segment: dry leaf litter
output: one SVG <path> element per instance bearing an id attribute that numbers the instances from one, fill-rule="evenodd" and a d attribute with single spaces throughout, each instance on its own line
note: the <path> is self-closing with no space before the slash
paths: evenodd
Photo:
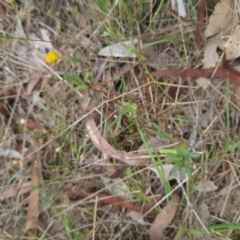
<path id="1" fill-rule="evenodd" d="M 235 21 L 238 12 L 234 1 L 224 0 L 217 3 L 208 20 L 204 36 L 203 59 L 194 56 L 196 45 L 184 42 L 185 37 L 191 37 L 195 32 L 195 22 L 188 21 L 184 1 L 171 1 L 173 13 L 167 4 L 159 15 L 159 24 L 154 32 L 143 33 L 140 39 L 125 39 L 121 41 L 104 40 L 102 29 L 109 19 L 97 19 L 96 9 L 84 1 L 79 4 L 77 13 L 73 13 L 74 1 L 40 1 L 32 5 L 27 2 L 16 5 L 9 1 L 1 2 L 1 33 L 9 38 L 1 46 L 2 75 L 0 115 L 1 113 L 1 191 L 0 238 L 25 238 L 29 236 L 63 239 L 146 239 L 239 239 L 239 230 L 231 229 L 217 234 L 206 227 L 223 223 L 239 223 L 239 201 L 238 164 L 239 155 L 233 142 L 229 147 L 224 145 L 226 138 L 235 139 L 238 132 L 239 87 L 232 83 L 226 86 L 226 79 L 201 77 L 195 80 L 185 77 L 151 77 L 145 71 L 162 70 L 197 68 L 201 63 L 203 69 L 219 67 L 224 53 L 226 60 L 237 61 L 239 57 L 239 27 Z M 173 149 L 181 143 L 185 143 L 191 153 L 198 151 L 204 153 L 189 166 L 193 176 L 191 180 L 183 171 L 171 172 L 174 165 L 167 162 L 167 155 L 161 153 L 160 149 Z M 152 44 L 156 40 L 181 36 L 181 40 Z M 231 129 L 226 129 L 226 113 L 229 109 L 232 118 Z M 160 128 L 167 134 L 156 136 Z M 42 11 L 54 17 L 55 22 L 48 18 Z M 159 170 L 164 173 L 164 178 L 159 177 Z M 140 126 L 141 132 L 137 129 L 135 122 Z M 166 183 L 170 189 L 166 195 Z M 151 19 L 152 11 L 147 11 Z M 172 19 L 169 22 L 161 19 Z M 186 61 L 181 57 L 185 54 Z"/>

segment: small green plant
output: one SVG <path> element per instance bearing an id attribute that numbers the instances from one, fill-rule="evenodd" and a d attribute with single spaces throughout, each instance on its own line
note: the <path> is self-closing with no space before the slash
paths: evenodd
<path id="1" fill-rule="evenodd" d="M 136 116 L 138 107 L 136 103 L 132 102 L 124 102 L 121 104 L 123 104 L 126 116 L 130 118 L 135 118 Z"/>
<path id="2" fill-rule="evenodd" d="M 63 75 L 63 79 L 74 86 L 74 89 L 75 91 L 84 90 L 88 88 L 88 84 L 91 82 L 92 78 L 92 74 L 91 72 L 87 72 L 84 77 L 85 78 L 81 78 L 77 72 L 65 72 Z"/>
<path id="3" fill-rule="evenodd" d="M 70 59 L 71 64 L 75 64 L 81 61 L 82 60 L 82 56 L 80 55 L 74 55 L 71 60 Z"/>
<path id="4" fill-rule="evenodd" d="M 200 157 L 202 153 L 196 152 L 189 152 L 187 148 L 186 144 L 181 144 L 174 149 L 161 149 L 160 152 L 164 154 L 166 154 L 167 159 L 167 163 L 175 164 L 173 165 L 175 166 L 171 169 L 170 174 L 176 171 L 182 171 L 186 173 L 189 178 L 193 177 L 192 176 L 190 168 L 191 168 L 192 164 L 192 159 Z"/>
<path id="5" fill-rule="evenodd" d="M 71 10 L 73 15 L 75 15 L 79 12 L 79 8 L 78 5 L 74 5 L 74 7 L 73 5 Z"/>

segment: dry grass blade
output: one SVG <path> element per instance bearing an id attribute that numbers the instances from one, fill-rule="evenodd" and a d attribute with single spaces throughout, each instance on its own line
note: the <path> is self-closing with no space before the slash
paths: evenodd
<path id="1" fill-rule="evenodd" d="M 175 215 L 177 210 L 177 206 L 180 199 L 180 198 L 178 195 L 174 194 L 172 198 L 168 203 L 161 211 L 156 217 L 149 230 L 149 233 L 151 240 L 161 240 L 164 236 L 164 231 L 166 228 L 172 221 Z"/>
<path id="2" fill-rule="evenodd" d="M 38 219 L 39 213 L 39 188 L 38 190 L 39 184 L 39 166 L 38 161 L 35 161 L 34 164 L 32 171 L 31 177 L 31 181 L 32 189 L 29 199 L 28 210 L 26 224 L 26 230 L 29 230 L 31 233 L 32 234 L 36 235 L 39 228 L 39 223 Z"/>

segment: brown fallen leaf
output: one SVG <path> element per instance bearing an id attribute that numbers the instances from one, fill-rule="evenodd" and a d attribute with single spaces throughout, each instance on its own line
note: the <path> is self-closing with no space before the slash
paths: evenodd
<path id="1" fill-rule="evenodd" d="M 31 185 L 32 189 L 31 193 L 29 197 L 28 210 L 27 215 L 26 226 L 25 228 L 26 230 L 31 232 L 31 234 L 36 235 L 39 228 L 39 223 L 38 219 L 39 215 L 39 188 L 38 190 L 39 184 L 39 165 L 38 161 L 35 161 L 34 164 L 31 175 Z"/>
<path id="2" fill-rule="evenodd" d="M 227 79 L 231 82 L 238 84 L 240 84 L 240 72 L 233 68 L 226 62 L 223 63 L 224 67 L 218 69 L 214 68 L 198 69 L 191 69 L 179 70 L 171 69 L 167 70 L 163 70 L 151 72 L 151 75 L 154 77 L 175 76 L 182 77 L 188 77 L 192 78 L 203 77 L 217 77 Z"/>
<path id="3" fill-rule="evenodd" d="M 111 178 L 115 179 L 113 178 L 118 178 L 123 176 L 125 171 L 129 166 L 128 165 L 124 165 L 120 167 L 109 177 Z"/>
<path id="4" fill-rule="evenodd" d="M 27 84 L 26 88 L 26 92 L 27 94 L 31 94 L 33 90 L 39 82 L 41 78 L 41 75 L 43 74 L 39 73 L 35 73 L 31 75 Z"/>
<path id="5" fill-rule="evenodd" d="M 201 0 L 198 5 L 197 12 L 197 17 L 196 32 L 195 37 L 197 46 L 199 50 L 201 49 L 203 41 L 202 32 L 204 21 L 204 16 L 206 9 L 206 0 Z"/>
<path id="6" fill-rule="evenodd" d="M 213 12 L 209 19 L 209 22 L 204 33 L 207 38 L 215 35 L 216 34 L 222 33 L 226 34 L 226 30 L 227 30 L 231 29 L 234 24 L 234 15 L 235 1 L 233 0 L 221 0 L 216 4 Z"/>
<path id="7" fill-rule="evenodd" d="M 240 55 L 240 51 L 239 46 L 240 42 L 239 37 L 240 39 L 240 27 L 238 24 L 234 29 L 229 38 L 227 42 L 225 43 L 224 48 L 225 56 L 226 60 L 230 61 L 231 60 L 237 59 Z"/>
<path id="8" fill-rule="evenodd" d="M 14 117 L 17 122 L 21 124 L 26 124 L 26 127 L 32 130 L 44 133 L 48 132 L 47 131 L 44 127 L 33 120 L 32 120 L 29 118 L 26 119 L 22 117 L 17 114 L 15 114 Z"/>
<path id="9" fill-rule="evenodd" d="M 0 102 L 0 114 L 5 115 L 7 111 L 7 110 L 4 103 L 2 102 Z"/>
<path id="10" fill-rule="evenodd" d="M 0 3 L 0 18 L 3 19 L 6 17 L 6 10 L 2 3 Z"/>
<path id="11" fill-rule="evenodd" d="M 87 121 L 86 124 L 87 130 L 90 137 L 94 145 L 103 153 L 107 156 L 110 157 L 120 160 L 129 165 L 137 165 L 141 163 L 144 163 L 147 159 L 151 158 L 147 155 L 144 155 L 128 153 L 127 152 L 118 150 L 113 147 L 102 137 L 100 132 L 96 125 L 95 120 L 94 122 L 93 117 L 90 116 Z"/>
<path id="12" fill-rule="evenodd" d="M 10 188 L 6 190 L 1 193 L 0 200 L 1 201 L 3 201 L 7 199 L 15 196 L 24 194 L 30 192 L 32 188 L 31 187 L 31 182 L 27 182 L 25 183 L 24 183 L 20 186 L 15 186 Z"/>
<path id="13" fill-rule="evenodd" d="M 26 94 L 24 87 L 23 89 L 22 87 L 20 91 L 19 91 L 13 87 L 7 87 L 5 88 L 1 90 L 0 89 L 0 94 L 1 98 L 10 99 L 15 98 L 19 96 L 23 96 L 21 95 L 25 96 Z"/>
<path id="14" fill-rule="evenodd" d="M 180 198 L 177 194 L 173 194 L 173 196 L 172 198 L 167 204 L 156 217 L 151 226 L 149 230 L 149 233 L 151 240 L 161 240 L 164 236 L 164 231 L 172 221 L 175 215 L 177 210 L 177 206 L 180 199 Z"/>
<path id="15" fill-rule="evenodd" d="M 96 199 L 106 204 L 110 204 L 118 207 L 128 209 L 126 210 L 132 211 L 146 213 L 150 210 L 155 206 L 156 202 L 160 200 L 160 197 L 157 197 L 149 203 L 144 205 L 145 204 L 134 204 L 128 201 L 127 201 L 120 197 L 111 195 L 101 194 L 102 193 L 97 194 L 81 191 L 66 190 L 65 192 L 68 197 L 73 198 L 79 197 L 83 198 L 87 198 L 88 197 L 92 199 Z"/>
<path id="16" fill-rule="evenodd" d="M 26 89 L 22 87 L 19 93 L 19 90 L 18 90 L 13 87 L 7 87 L 1 90 L 0 91 L 0 95 L 1 97 L 5 97 L 10 98 L 8 99 L 15 98 L 17 96 L 23 96 L 30 95 L 34 89 L 41 79 L 42 74 L 39 72 L 31 75 L 27 84 Z"/>
<path id="17" fill-rule="evenodd" d="M 219 61 L 220 63 L 220 58 L 218 50 L 220 48 L 222 51 L 224 48 L 224 40 L 219 37 L 220 38 L 214 38 L 214 39 L 209 41 L 204 47 L 204 52 L 202 62 L 202 68 L 212 68 L 218 66 Z"/>

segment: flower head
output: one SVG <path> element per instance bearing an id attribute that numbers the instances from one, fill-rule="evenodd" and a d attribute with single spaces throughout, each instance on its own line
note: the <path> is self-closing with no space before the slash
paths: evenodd
<path id="1" fill-rule="evenodd" d="M 123 106 L 126 108 L 127 112 L 126 112 L 129 117 L 136 117 L 137 112 L 138 108 L 138 105 L 136 103 L 132 102 L 123 102 Z"/>
<path id="2" fill-rule="evenodd" d="M 45 59 L 46 63 L 48 64 L 52 64 L 56 62 L 59 58 L 58 54 L 54 51 L 50 51 L 46 54 Z"/>

